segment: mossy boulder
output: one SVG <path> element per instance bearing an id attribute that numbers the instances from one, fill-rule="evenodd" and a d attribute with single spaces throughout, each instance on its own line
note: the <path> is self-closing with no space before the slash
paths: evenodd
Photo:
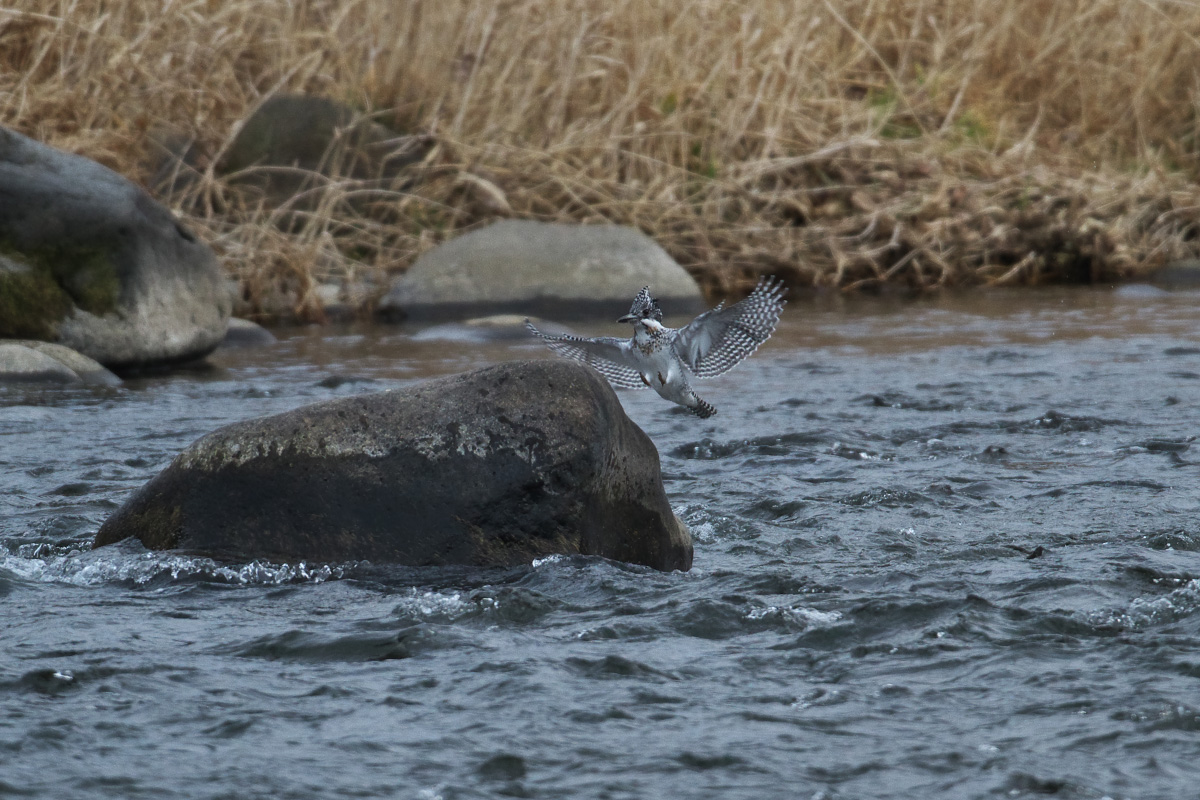
<path id="1" fill-rule="evenodd" d="M 56 336 L 58 322 L 72 311 L 73 305 L 70 297 L 48 269 L 38 269 L 19 253 L 14 251 L 7 255 L 0 251 L 0 336 L 51 339 Z"/>
<path id="2" fill-rule="evenodd" d="M 625 414 L 611 387 L 595 372 L 575 362 L 546 360 L 503 364 L 401 390 L 343 398 L 225 427 L 195 442 L 111 516 L 96 535 L 97 548 L 133 536 L 152 549 L 179 549 L 220 558 L 325 561 L 366 560 L 414 565 L 507 566 L 551 554 L 592 554 L 666 570 L 691 568 L 692 546 L 687 530 L 671 511 L 661 480 L 659 456 L 651 440 Z"/>
<path id="3" fill-rule="evenodd" d="M 135 367 L 190 360 L 210 352 L 223 338 L 233 299 L 213 252 L 135 184 L 94 161 L 53 149 L 0 126 L 0 337 L 33 338 L 60 343 L 110 367 Z"/>

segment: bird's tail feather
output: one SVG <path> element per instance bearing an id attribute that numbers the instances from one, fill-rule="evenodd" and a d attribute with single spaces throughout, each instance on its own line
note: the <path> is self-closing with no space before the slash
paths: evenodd
<path id="1" fill-rule="evenodd" d="M 702 419 L 706 419 L 716 414 L 718 410 L 712 405 L 699 397 L 695 397 L 696 405 L 688 407 L 690 411 Z"/>

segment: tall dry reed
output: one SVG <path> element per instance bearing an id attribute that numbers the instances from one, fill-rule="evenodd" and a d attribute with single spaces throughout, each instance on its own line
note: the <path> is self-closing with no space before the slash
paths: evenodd
<path id="1" fill-rule="evenodd" d="M 244 311 L 321 316 L 317 285 L 350 277 L 381 282 L 438 241 L 499 216 L 632 224 L 654 236 L 713 293 L 736 292 L 759 271 L 776 272 L 794 284 L 846 288 L 896 284 L 920 289 L 953 285 L 1118 279 L 1193 252 L 1200 195 L 1191 184 L 1200 169 L 1200 10 L 1195 3 L 1136 0 L 683 0 L 411 0 L 0 0 L 0 122 L 148 181 L 157 136 L 166 128 L 190 138 L 202 181 L 166 199 L 215 245 L 243 286 Z M 435 145 L 408 183 L 381 190 L 348 180 L 329 180 L 301 224 L 279 225 L 279 209 L 246 198 L 212 169 L 242 121 L 269 95 L 300 91 L 343 101 L 401 130 L 427 134 Z M 369 192 L 369 208 L 351 199 Z"/>

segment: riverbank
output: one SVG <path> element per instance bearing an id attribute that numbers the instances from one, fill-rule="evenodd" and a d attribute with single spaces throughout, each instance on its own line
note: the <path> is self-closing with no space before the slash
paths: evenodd
<path id="1" fill-rule="evenodd" d="M 921 0 L 836 0 L 786 7 L 763 0 L 732 6 L 708 0 L 682 6 L 621 0 L 606 5 L 454 0 L 433 5 L 366 0 L 343 2 L 130 2 L 117 7 L 21 1 L 0 10 L 0 124 L 97 160 L 146 185 L 218 252 L 240 289 L 236 314 L 266 320 L 321 321 L 339 313 L 368 317 L 391 280 L 436 244 L 504 217 L 633 225 L 652 236 L 715 297 L 746 291 L 760 273 L 778 274 L 797 290 L 926 292 L 949 287 L 1124 281 L 1197 254 L 1200 197 L 1192 78 L 1200 21 L 1186 6 L 1125 5 L 1118 0 L 980 4 L 957 0 L 931 8 Z M 307 175 L 302 200 L 270 198 L 223 162 L 243 123 L 270 97 L 287 92 L 335 99 L 395 131 L 396 150 L 420 156 L 386 180 L 348 171 Z M 174 162 L 188 179 L 163 181 L 163 167 Z"/>

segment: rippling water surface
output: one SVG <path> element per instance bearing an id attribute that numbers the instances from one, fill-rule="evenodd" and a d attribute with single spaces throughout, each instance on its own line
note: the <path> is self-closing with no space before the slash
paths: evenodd
<path id="1" fill-rule="evenodd" d="M 721 413 L 702 422 L 646 392 L 621 392 L 627 411 L 658 443 L 669 497 L 696 537 L 695 569 L 670 575 L 593 558 L 554 557 L 512 570 L 419 570 L 364 564 L 225 564 L 122 545 L 92 552 L 88 543 L 104 517 L 194 439 L 223 424 L 333 397 L 394 387 L 504 359 L 544 356 L 529 341 L 478 342 L 468 327 L 293 331 L 269 349 L 219 351 L 211 369 L 140 379 L 114 391 L 0 391 L 0 797 L 73 798 L 748 798 L 1194 797 L 1200 774 L 1200 391 L 1199 297 L 1132 290 L 982 295 L 909 305 L 790 306 L 778 336 L 734 373 L 701 386 Z"/>

